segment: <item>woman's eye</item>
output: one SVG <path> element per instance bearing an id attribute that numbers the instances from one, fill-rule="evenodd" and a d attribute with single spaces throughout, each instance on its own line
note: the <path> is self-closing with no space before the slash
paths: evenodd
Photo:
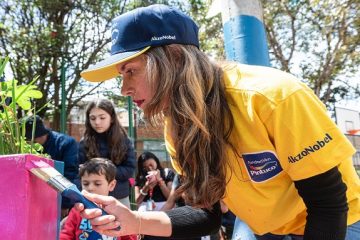
<path id="1" fill-rule="evenodd" d="M 130 69 L 125 72 L 128 73 L 126 74 L 133 75 L 134 71 L 133 69 Z"/>

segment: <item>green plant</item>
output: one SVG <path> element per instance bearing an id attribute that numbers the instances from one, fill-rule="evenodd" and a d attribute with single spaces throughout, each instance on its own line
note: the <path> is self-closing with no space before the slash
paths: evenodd
<path id="1" fill-rule="evenodd" d="M 35 112 L 35 108 L 32 108 L 31 99 L 34 98 L 41 98 L 42 94 L 34 84 L 37 78 L 34 78 L 29 84 L 23 85 L 17 85 L 17 81 L 15 79 L 8 81 L 0 82 L 0 155 L 11 154 L 17 154 L 28 153 L 37 154 L 42 151 L 42 146 L 32 141 L 27 143 L 25 136 L 25 121 L 18 118 L 18 110 L 22 110 L 28 115 Z M 6 57 L 5 59 L 0 59 L 0 77 L 4 75 L 5 67 L 10 58 Z"/>

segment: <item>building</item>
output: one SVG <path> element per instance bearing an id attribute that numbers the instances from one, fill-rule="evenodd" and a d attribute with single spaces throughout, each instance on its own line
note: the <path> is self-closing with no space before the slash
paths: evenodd
<path id="1" fill-rule="evenodd" d="M 338 126 L 357 150 L 356 154 L 353 156 L 353 160 L 355 168 L 356 168 L 359 175 L 360 177 L 360 112 L 355 110 L 340 107 L 336 107 L 335 110 L 335 116 L 336 122 Z"/>

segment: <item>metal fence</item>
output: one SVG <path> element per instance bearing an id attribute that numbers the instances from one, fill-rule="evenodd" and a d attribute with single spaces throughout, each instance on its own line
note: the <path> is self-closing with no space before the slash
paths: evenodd
<path id="1" fill-rule="evenodd" d="M 360 151 L 358 151 L 354 154 L 353 159 L 353 163 L 355 167 L 360 168 Z"/>
<path id="2" fill-rule="evenodd" d="M 345 134 L 346 136 L 352 144 L 357 151 L 353 156 L 353 164 L 359 176 L 360 176 L 360 135 L 355 135 Z"/>
<path id="3" fill-rule="evenodd" d="M 357 151 L 353 156 L 353 164 L 360 178 L 360 151 Z"/>

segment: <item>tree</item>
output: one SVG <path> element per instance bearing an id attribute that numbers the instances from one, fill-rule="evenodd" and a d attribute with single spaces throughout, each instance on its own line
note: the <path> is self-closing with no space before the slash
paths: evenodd
<path id="1" fill-rule="evenodd" d="M 221 59 L 225 59 L 225 50 L 223 38 L 221 17 L 220 14 L 211 18 L 208 18 L 207 15 L 210 6 L 209 1 L 203 0 L 190 0 L 189 2 L 190 6 L 189 13 L 198 25 L 200 27 L 199 32 L 200 48 L 210 56 L 214 58 Z"/>
<path id="2" fill-rule="evenodd" d="M 19 84 L 27 84 L 35 75 L 40 75 L 39 88 L 44 93 L 44 98 L 35 102 L 39 108 L 49 101 L 52 101 L 54 129 L 58 129 L 59 124 L 60 86 L 60 66 L 63 61 L 66 67 L 66 91 L 67 113 L 82 99 L 92 93 L 102 84 L 88 83 L 80 78 L 80 72 L 106 55 L 110 40 L 109 30 L 112 18 L 136 7 L 145 6 L 155 3 L 162 3 L 177 6 L 191 15 L 200 26 L 200 48 L 213 57 L 219 59 L 224 59 L 224 49 L 222 27 L 220 16 L 209 19 L 205 18 L 209 7 L 209 1 L 205 0 L 181 1 L 177 0 L 161 1 L 149 0 L 145 1 L 125 0 L 60 0 L 56 1 L 38 0 L 31 1 L 23 0 L 5 0 L 0 3 L 0 54 L 11 56 L 11 68 Z M 355 15 L 360 11 L 359 0 L 323 0 L 270 0 L 263 1 L 264 17 L 268 39 L 272 65 L 294 74 L 307 83 L 328 107 L 341 98 L 358 98 L 360 94 L 359 86 L 347 81 L 354 78 L 359 64 L 360 19 Z M 120 105 L 127 102 L 110 92 L 109 98 L 119 99 Z M 44 115 L 49 106 L 39 114 Z M 121 85 L 121 79 L 117 85 Z"/>
<path id="3" fill-rule="evenodd" d="M 43 92 L 44 97 L 36 102 L 36 106 L 40 107 L 51 101 L 53 108 L 53 129 L 59 129 L 60 101 L 60 70 L 61 62 L 65 63 L 66 71 L 66 91 L 67 113 L 83 98 L 91 94 L 98 85 L 90 84 L 81 79 L 80 72 L 99 60 L 99 56 L 104 56 L 111 38 L 107 34 L 112 19 L 123 12 L 127 1 L 113 0 L 60 0 L 56 1 L 38 0 L 31 1 L 21 0 L 13 0 L 11 1 L 1 1 L 0 6 L 0 55 L 7 55 L 11 57 L 10 65 L 15 78 L 22 84 L 27 84 L 35 75 L 40 77 L 38 89 Z M 43 115 L 50 106 L 46 106 L 39 115 Z"/>
<path id="4" fill-rule="evenodd" d="M 358 14 L 360 11 L 360 2 L 356 0 L 342 0 L 338 1 L 330 0 L 325 0 L 321 1 L 315 0 L 269 0 L 263 1 L 264 16 L 270 51 L 272 61 L 272 65 L 294 74 L 307 83 L 330 110 L 338 100 L 346 98 L 360 98 L 360 85 L 348 80 L 355 79 L 355 75 L 359 73 L 360 53 L 360 35 L 359 31 L 360 27 L 360 21 Z"/>
<path id="5" fill-rule="evenodd" d="M 292 73 L 308 84 L 329 109 L 332 109 L 337 101 L 344 98 L 355 99 L 360 97 L 360 85 L 348 80 L 355 79 L 359 73 L 360 53 L 360 19 L 357 15 L 360 11 L 360 2 L 356 0 L 326 0 L 322 1 L 316 0 L 263 0 L 264 20 L 268 41 L 271 61 L 271 65 L 288 72 Z M 222 27 L 220 18 L 205 19 L 209 6 L 209 1 L 203 0 L 189 0 L 190 7 L 189 11 L 201 27 L 200 34 L 201 48 L 210 55 L 218 59 L 224 59 Z"/>

